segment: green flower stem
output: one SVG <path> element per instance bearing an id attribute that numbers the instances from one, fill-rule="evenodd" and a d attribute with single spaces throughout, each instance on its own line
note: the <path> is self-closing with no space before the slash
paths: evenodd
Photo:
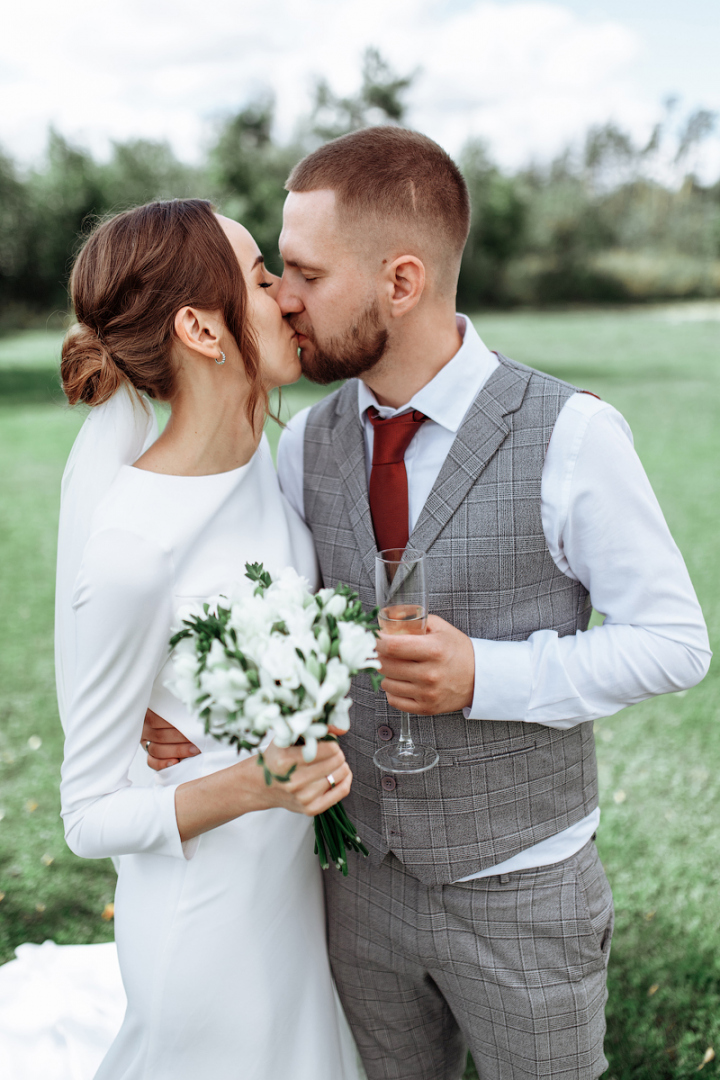
<path id="1" fill-rule="evenodd" d="M 329 863 L 324 842 L 321 823 L 319 817 L 314 817 L 315 833 L 315 853 L 319 856 L 322 870 L 329 869 Z"/>
<path id="2" fill-rule="evenodd" d="M 314 819 L 316 840 L 315 851 L 319 856 L 323 870 L 328 868 L 330 860 L 347 877 L 348 871 L 347 850 L 355 851 L 367 857 L 369 851 L 362 842 L 355 827 L 350 820 L 342 804 L 338 803 Z"/>

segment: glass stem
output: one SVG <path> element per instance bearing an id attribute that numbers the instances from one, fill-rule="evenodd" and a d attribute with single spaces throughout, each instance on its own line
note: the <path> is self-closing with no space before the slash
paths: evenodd
<path id="1" fill-rule="evenodd" d="M 398 743 L 398 750 L 402 752 L 414 751 L 415 747 L 410 734 L 410 723 L 409 714 L 405 712 L 401 712 L 401 728 Z"/>

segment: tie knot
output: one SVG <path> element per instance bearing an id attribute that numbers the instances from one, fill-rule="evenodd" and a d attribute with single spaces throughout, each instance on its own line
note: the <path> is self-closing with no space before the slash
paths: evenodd
<path id="1" fill-rule="evenodd" d="M 423 413 L 413 410 L 385 419 L 381 418 L 376 408 L 372 406 L 366 411 L 374 429 L 373 465 L 391 464 L 403 461 L 405 452 L 420 426 L 427 418 Z"/>

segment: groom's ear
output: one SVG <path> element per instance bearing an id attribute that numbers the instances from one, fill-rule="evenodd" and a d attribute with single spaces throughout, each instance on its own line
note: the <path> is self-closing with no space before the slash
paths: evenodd
<path id="1" fill-rule="evenodd" d="M 224 325 L 218 313 L 209 312 L 191 307 L 184 307 L 177 312 L 174 322 L 175 335 L 180 343 L 187 348 L 208 358 L 216 358 L 221 350 L 221 341 Z"/>
<path id="2" fill-rule="evenodd" d="M 421 259 L 412 255 L 401 255 L 394 260 L 387 267 L 385 272 L 386 294 L 389 301 L 389 309 L 392 317 L 401 317 L 409 313 L 418 303 L 424 291 L 426 278 L 425 267 Z"/>

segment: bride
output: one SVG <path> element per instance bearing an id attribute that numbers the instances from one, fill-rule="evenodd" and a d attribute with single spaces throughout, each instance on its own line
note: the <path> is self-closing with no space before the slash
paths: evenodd
<path id="1" fill-rule="evenodd" d="M 67 843 L 82 858 L 114 858 L 119 867 L 115 914 L 117 948 L 128 1004 L 124 1023 L 96 1076 L 102 1080 L 356 1080 L 356 1053 L 333 988 L 326 952 L 320 869 L 313 853 L 311 817 L 344 798 L 352 775 L 337 744 L 321 743 L 315 763 L 303 764 L 299 749 L 267 749 L 268 766 L 277 774 L 297 765 L 290 782 L 267 787 L 255 759 L 214 741 L 167 690 L 169 640 L 179 606 L 221 592 L 243 576 L 246 561 L 262 561 L 271 571 L 292 564 L 316 586 L 317 570 L 310 534 L 280 493 L 263 429 L 269 389 L 299 378 L 296 338 L 274 299 L 278 285 L 248 231 L 198 199 L 155 203 L 119 214 L 96 229 L 77 258 L 70 285 L 78 324 L 63 344 L 62 379 L 69 403 L 86 402 L 92 410 L 71 454 L 63 484 L 57 588 L 58 691 L 66 738 L 61 794 Z M 203 751 L 160 773 L 153 787 L 131 782 L 133 764 L 147 708 L 167 718 Z M 170 403 L 171 417 L 159 438 L 146 396 Z"/>

